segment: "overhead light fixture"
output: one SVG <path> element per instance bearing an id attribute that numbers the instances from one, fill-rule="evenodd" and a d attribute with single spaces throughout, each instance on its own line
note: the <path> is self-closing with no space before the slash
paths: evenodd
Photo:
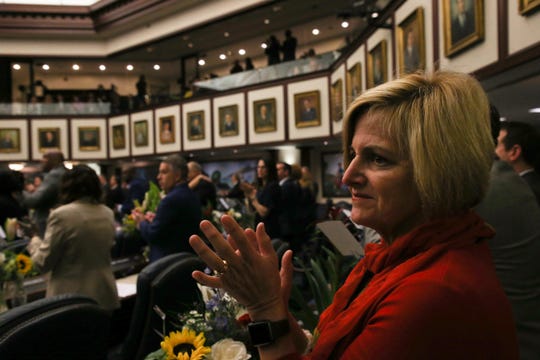
<path id="1" fill-rule="evenodd" d="M 153 69 L 157 71 L 158 70 L 160 70 L 160 65 L 159 64 L 155 64 L 153 67 Z"/>
<path id="2" fill-rule="evenodd" d="M 224 37 L 226 37 L 226 38 L 230 36 L 229 32 L 224 32 Z"/>
<path id="3" fill-rule="evenodd" d="M 318 36 L 320 32 L 319 29 L 315 28 L 312 30 L 312 34 L 316 36 L 317 34 Z"/>
<path id="4" fill-rule="evenodd" d="M 371 18 L 372 18 L 374 19 L 379 17 L 379 13 L 376 11 L 371 14 Z"/>
<path id="5" fill-rule="evenodd" d="M 349 25 L 349 21 L 345 20 L 344 19 L 341 23 L 341 27 L 344 28 L 348 28 L 350 24 Z"/>
<path id="6" fill-rule="evenodd" d="M 262 42 L 260 46 L 262 47 L 260 48 L 266 49 L 267 48 L 267 44 L 263 42 L 263 44 Z"/>
<path id="7" fill-rule="evenodd" d="M 81 67 L 77 64 L 73 64 L 72 67 L 73 70 L 78 71 L 80 68 Z"/>
<path id="8" fill-rule="evenodd" d="M 20 64 L 13 64 L 12 68 L 15 70 L 20 70 L 21 68 Z"/>
<path id="9" fill-rule="evenodd" d="M 187 43 L 189 44 L 187 45 L 189 48 L 193 48 L 193 43 L 189 42 L 191 43 Z"/>
<path id="10" fill-rule="evenodd" d="M 43 64 L 42 67 L 43 70 L 48 71 L 50 68 L 51 67 L 47 64 Z"/>
<path id="11" fill-rule="evenodd" d="M 221 60 L 224 60 L 228 57 L 224 54 L 220 54 L 219 57 Z"/>
<path id="12" fill-rule="evenodd" d="M 205 60 L 201 58 L 201 59 L 198 60 L 198 65 L 203 66 L 207 63 L 206 62 Z"/>
<path id="13" fill-rule="evenodd" d="M 270 20 L 268 19 L 264 19 L 264 24 L 268 25 L 269 23 L 270 25 Z"/>
<path id="14" fill-rule="evenodd" d="M 239 49 L 238 52 L 239 55 L 244 55 L 246 54 L 246 50 L 244 49 Z"/>
<path id="15" fill-rule="evenodd" d="M 540 113 L 540 107 L 536 107 L 538 108 L 533 108 L 529 109 L 529 113 Z"/>
<path id="16" fill-rule="evenodd" d="M 106 66 L 104 64 L 100 64 L 102 65 L 99 65 L 99 70 L 101 71 L 105 71 L 106 70 Z"/>
<path id="17" fill-rule="evenodd" d="M 126 67 L 127 70 L 130 71 L 134 70 L 134 66 L 130 64 L 129 63 Z"/>

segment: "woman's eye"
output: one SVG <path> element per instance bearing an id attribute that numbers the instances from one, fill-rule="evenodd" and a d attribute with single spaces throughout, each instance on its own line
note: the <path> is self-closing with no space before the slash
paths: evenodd
<path id="1" fill-rule="evenodd" d="M 387 159 L 384 158 L 384 157 L 373 154 L 371 157 L 371 161 L 377 165 L 382 166 L 387 165 L 388 163 Z"/>

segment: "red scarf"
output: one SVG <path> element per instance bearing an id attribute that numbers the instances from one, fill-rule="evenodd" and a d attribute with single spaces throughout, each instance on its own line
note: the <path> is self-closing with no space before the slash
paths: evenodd
<path id="1" fill-rule="evenodd" d="M 416 228 L 407 234 L 398 238 L 388 246 L 384 241 L 380 244 L 370 244 L 366 246 L 364 259 L 357 264 L 348 277 L 344 285 L 338 290 L 332 304 L 322 313 L 318 326 L 319 336 L 313 351 L 308 358 L 317 359 L 339 358 L 351 341 L 360 334 L 372 316 L 379 301 L 383 298 L 404 278 L 426 267 L 450 250 L 474 245 L 481 239 L 494 237 L 495 232 L 477 215 L 471 211 L 464 214 L 440 220 L 431 221 Z M 358 287 L 367 272 L 371 272 L 374 276 L 365 289 L 358 294 Z M 399 271 L 391 272 L 399 264 Z"/>

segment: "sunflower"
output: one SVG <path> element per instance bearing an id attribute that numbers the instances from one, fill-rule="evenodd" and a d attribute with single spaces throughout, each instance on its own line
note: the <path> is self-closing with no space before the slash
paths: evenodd
<path id="1" fill-rule="evenodd" d="M 197 335 L 194 331 L 184 327 L 181 332 L 179 331 L 171 332 L 168 337 L 167 335 L 160 344 L 162 349 L 167 354 L 167 360 L 199 360 L 204 359 L 205 355 L 211 351 L 210 347 L 205 347 L 204 344 L 206 339 L 202 332 Z"/>
<path id="2" fill-rule="evenodd" d="M 23 275 L 27 274 L 32 268 L 32 263 L 31 259 L 27 256 L 23 254 L 19 254 L 16 256 L 16 260 L 17 268 L 18 272 Z"/>

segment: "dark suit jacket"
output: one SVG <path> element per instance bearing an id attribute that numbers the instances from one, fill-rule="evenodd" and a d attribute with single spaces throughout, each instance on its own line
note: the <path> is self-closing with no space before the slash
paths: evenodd
<path id="1" fill-rule="evenodd" d="M 196 194 L 188 187 L 187 183 L 183 183 L 175 186 L 161 201 L 158 206 L 154 220 L 151 223 L 146 221 L 141 222 L 139 229 L 142 237 L 150 246 L 150 253 L 149 260 L 152 262 L 167 255 L 180 252 L 194 252 L 188 242 L 190 236 L 199 232 L 198 227 L 202 217 L 200 204 Z"/>
<path id="2" fill-rule="evenodd" d="M 452 38 L 452 44 L 456 44 L 455 43 L 474 33 L 475 28 L 474 15 L 472 12 L 467 12 L 465 16 L 465 20 L 463 25 L 463 27 L 456 16 L 452 22 L 451 34 Z"/>
<path id="3" fill-rule="evenodd" d="M 290 178 L 281 183 L 281 198 L 280 205 L 281 209 L 280 216 L 280 223 L 282 236 L 284 240 L 291 241 L 295 241 L 298 234 L 302 233 L 301 212 L 300 206 L 302 202 L 302 191 L 299 182 Z"/>
<path id="4" fill-rule="evenodd" d="M 310 108 L 302 111 L 301 115 L 301 119 L 305 121 L 311 120 L 315 120 L 317 117 L 316 111 L 315 108 Z"/>
<path id="5" fill-rule="evenodd" d="M 534 194 L 539 205 L 540 205 L 540 175 L 537 171 L 532 171 L 522 175 L 522 177 L 528 184 Z"/>

